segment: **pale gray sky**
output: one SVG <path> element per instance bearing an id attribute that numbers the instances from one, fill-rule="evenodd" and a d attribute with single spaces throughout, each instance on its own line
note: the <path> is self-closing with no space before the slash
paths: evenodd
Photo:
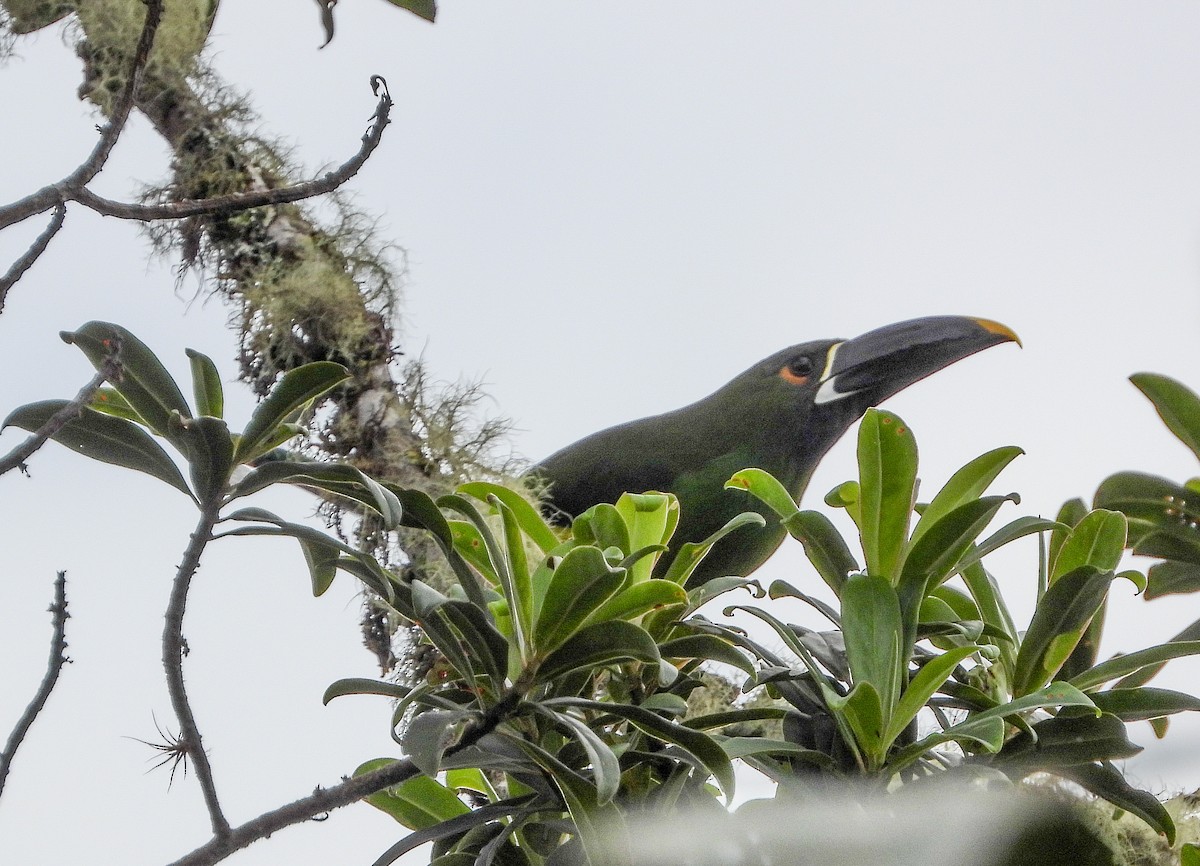
<path id="1" fill-rule="evenodd" d="M 980 451 L 1013 443 L 1027 450 L 996 485 L 1025 497 L 1007 516 L 1052 512 L 1118 469 L 1136 468 L 1182 479 L 1197 473 L 1194 458 L 1168 434 L 1125 376 L 1140 369 L 1164 372 L 1200 388 L 1194 348 L 1200 329 L 1200 7 L 1189 3 L 754 3 L 735 11 L 728 3 L 446 4 L 433 27 L 378 1 L 338 5 L 338 37 L 323 52 L 315 4 L 261 0 L 222 6 L 213 43 L 218 70 L 251 93 L 271 132 L 288 138 L 311 166 L 339 162 L 355 148 L 374 105 L 367 78 L 384 74 L 397 104 L 392 128 L 352 189 L 409 255 L 403 343 L 444 378 L 483 378 L 498 412 L 515 419 L 514 449 L 534 460 L 598 428 L 701 398 L 754 361 L 796 341 L 853 334 L 923 314 L 963 313 L 1003 320 L 1025 340 L 969 359 L 889 401 L 917 432 L 927 490 Z M 35 478 L 0 480 L 0 535 L 10 562 L 0 586 L 0 731 L 6 732 L 43 671 L 53 572 L 69 570 L 71 665 L 15 765 L 0 815 L 0 843 L 15 863 L 53 863 L 119 853 L 124 863 L 164 863 L 205 840 L 207 827 L 194 781 L 145 771 L 154 722 L 171 723 L 158 662 L 161 608 L 194 515 L 178 492 L 48 446 L 31 464 Z M 299 552 L 286 544 L 233 539 L 209 549 L 188 614 L 188 676 L 226 807 L 238 821 L 330 782 L 369 757 L 393 754 L 383 699 L 318 700 L 332 679 L 373 672 L 357 640 L 354 586 L 343 577 L 326 598 L 311 600 Z M 233 379 L 233 342 L 221 304 L 175 293 L 170 263 L 147 263 L 147 246 L 131 226 L 74 210 L 51 251 L 13 292 L 0 324 L 0 409 L 75 391 L 91 370 L 56 334 L 96 317 L 126 324 L 185 376 L 184 344 L 209 352 Z M 0 200 L 8 201 L 69 171 L 93 143 L 96 118 L 75 100 L 79 64 L 56 30 L 25 41 L 0 76 L 4 120 Z M 257 844 L 236 863 L 370 862 L 401 830 L 364 806 Z M 1117 586 L 1107 651 L 1140 649 L 1200 617 L 1200 601 L 1188 597 L 1147 603 Z M 1153 790 L 1197 787 L 1197 720 L 1178 717 L 1163 744 L 1142 724 L 1132 734 L 1148 751 L 1130 767 Z M 102 191 L 124 197 L 165 172 L 165 149 L 136 121 L 103 176 Z M 1032 609 L 1034 549 L 1029 545 L 993 562 L 1023 621 Z M 810 504 L 853 472 L 853 441 L 834 449 L 810 487 Z M 758 575 L 816 585 L 796 550 L 785 550 Z M 0 236 L 0 265 L 6 267 L 43 225 L 37 220 Z M 1183 661 L 1161 681 L 1195 691 L 1199 663 Z M 304 514 L 311 504 L 298 495 L 278 508 Z"/>

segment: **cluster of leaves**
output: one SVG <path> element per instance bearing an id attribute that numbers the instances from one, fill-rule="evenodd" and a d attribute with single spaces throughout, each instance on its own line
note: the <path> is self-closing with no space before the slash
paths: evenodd
<path id="1" fill-rule="evenodd" d="M 193 498 L 208 529 L 229 522 L 224 535 L 285 535 L 298 539 L 318 596 L 341 570 L 351 573 L 422 630 L 438 659 L 423 682 L 410 685 L 354 678 L 334 683 L 324 698 L 371 693 L 393 698 L 392 737 L 422 774 L 367 799 L 413 831 L 376 861 L 384 864 L 431 840 L 438 865 L 628 863 L 627 817 L 686 809 L 722 812 L 734 793 L 733 761 L 740 759 L 778 782 L 778 799 L 813 796 L 813 778 L 859 778 L 883 788 L 947 771 L 1009 782 L 1042 770 L 1076 782 L 1174 838 L 1172 819 L 1152 795 L 1131 788 L 1111 762 L 1137 752 L 1125 724 L 1150 718 L 1164 731 L 1167 715 L 1200 708 L 1197 697 L 1145 685 L 1167 660 L 1200 652 L 1195 626 L 1169 642 L 1098 663 L 1097 650 L 1110 584 L 1120 576 L 1146 588 L 1141 573 L 1117 570 L 1125 548 L 1166 559 L 1149 570 L 1154 593 L 1200 589 L 1200 535 L 1190 502 L 1200 488 L 1124 472 L 1102 484 L 1094 510 L 1069 502 L 1055 521 L 1023 516 L 982 537 L 1011 496 L 985 494 L 1020 449 L 1000 447 L 967 463 L 926 504 L 916 504 L 917 448 L 911 431 L 895 414 L 871 409 L 859 427 L 857 480 L 836 487 L 825 502 L 846 511 L 856 526 L 862 562 L 824 514 L 800 509 L 776 479 L 758 469 L 741 471 L 727 483 L 762 500 L 796 539 L 838 600 L 835 608 L 779 580 L 765 594 L 754 580 L 726 576 L 687 591 L 686 580 L 714 545 L 736 543 L 739 527 L 764 522 L 758 513 L 741 514 L 704 542 L 680 547 L 663 577 L 652 576 L 678 522 L 678 503 L 669 493 L 630 493 L 579 516 L 565 535 L 509 488 L 477 481 L 439 498 L 373 480 L 344 465 L 273 458 L 278 447 L 300 432 L 306 407 L 346 377 L 335 363 L 309 364 L 283 376 L 238 435 L 223 421 L 221 384 L 210 359 L 191 351 L 195 412 L 157 358 L 137 338 L 117 326 L 94 322 L 63 336 L 99 367 L 116 353 L 122 375 L 54 437 L 82 454 L 150 474 Z M 393 573 L 371 556 L 317 530 L 251 506 L 223 513 L 233 502 L 277 483 L 298 484 L 367 509 L 388 526 L 426 530 L 443 553 L 457 581 L 445 591 Z M 835 629 L 821 633 L 787 623 L 757 604 L 728 606 L 764 622 L 791 652 L 775 652 L 736 627 L 711 621 L 697 611 L 715 598 L 736 590 L 808 602 L 829 618 Z M 1016 538 L 1048 535 L 1037 570 L 1038 602 L 1028 627 L 1019 630 L 983 558 Z M 744 691 L 765 687 L 778 703 L 688 718 L 688 699 L 706 662 L 721 662 L 745 674 Z M 1200 399 L 1169 379 L 1136 378 L 1173 430 L 1200 455 Z M 63 400 L 18 408 L 5 423 L 36 431 L 64 407 Z M 730 735 L 732 726 L 767 719 L 782 721 L 782 738 Z M 158 439 L 181 454 L 191 471 L 187 481 Z M 362 775 L 394 761 L 381 757 L 358 768 Z"/>

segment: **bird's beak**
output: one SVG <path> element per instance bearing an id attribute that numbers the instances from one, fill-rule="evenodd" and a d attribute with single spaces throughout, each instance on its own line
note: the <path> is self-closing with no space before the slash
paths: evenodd
<path id="1" fill-rule="evenodd" d="M 831 347 L 815 400 L 816 405 L 829 403 L 857 395 L 868 405 L 878 402 L 957 361 L 982 350 L 1005 342 L 1021 343 L 1016 334 L 1005 325 L 990 320 L 970 317 L 941 316 L 916 319 L 883 327 Z"/>

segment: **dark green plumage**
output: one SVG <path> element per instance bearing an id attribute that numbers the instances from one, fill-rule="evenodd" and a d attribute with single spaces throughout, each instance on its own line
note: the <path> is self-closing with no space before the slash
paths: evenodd
<path id="1" fill-rule="evenodd" d="M 613 427 L 582 439 L 545 459 L 533 470 L 548 482 L 551 507 L 572 518 L 599 502 L 615 502 L 622 492 L 662 491 L 675 493 L 681 503 L 681 521 L 671 545 L 704 539 L 741 511 L 757 510 L 769 519 L 766 528 L 744 527 L 714 549 L 691 576 L 689 587 L 722 575 L 747 575 L 765 561 L 783 540 L 784 530 L 765 508 L 745 493 L 723 489 L 724 482 L 741 468 L 758 467 L 775 475 L 798 501 L 816 465 L 838 438 L 870 407 L 951 363 L 990 346 L 1018 339 L 1007 327 L 987 320 L 962 317 L 928 317 L 884 327 L 848 341 L 824 340 L 795 345 L 759 362 L 708 397 L 681 409 Z M 670 560 L 664 557 L 657 568 L 661 572 Z"/>

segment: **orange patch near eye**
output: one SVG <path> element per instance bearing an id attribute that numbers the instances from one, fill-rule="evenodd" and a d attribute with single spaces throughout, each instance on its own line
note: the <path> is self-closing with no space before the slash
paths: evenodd
<path id="1" fill-rule="evenodd" d="M 809 377 L 799 375 L 792 371 L 789 366 L 785 365 L 778 373 L 779 377 L 788 382 L 795 385 L 804 385 L 809 381 Z"/>

